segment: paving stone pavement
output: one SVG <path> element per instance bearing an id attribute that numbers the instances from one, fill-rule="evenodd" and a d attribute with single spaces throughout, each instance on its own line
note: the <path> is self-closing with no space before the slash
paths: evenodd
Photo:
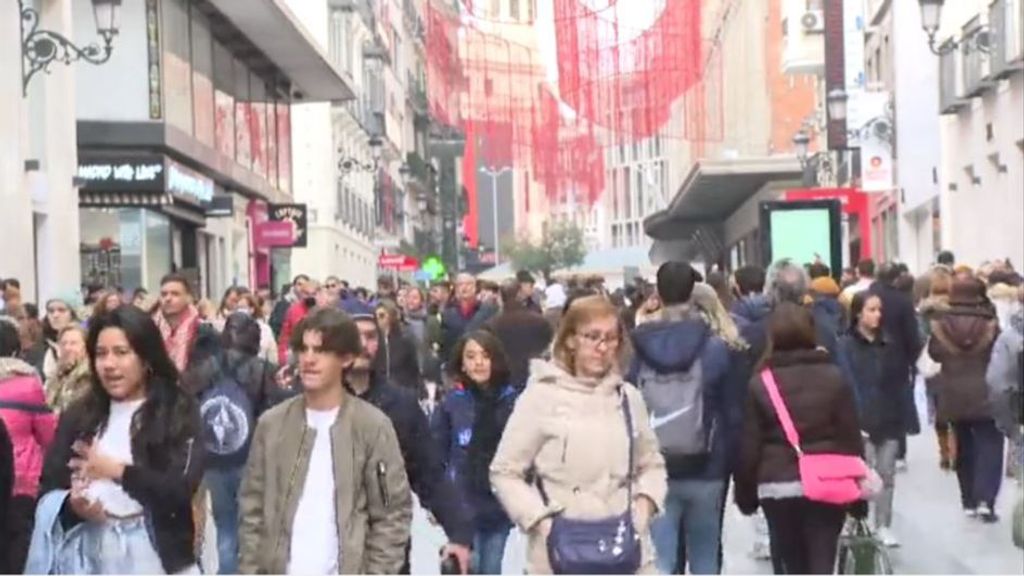
<path id="1" fill-rule="evenodd" d="M 903 546 L 891 552 L 896 573 L 918 574 L 1024 574 L 1024 552 L 1014 547 L 1011 540 L 1011 509 L 1020 492 L 1020 484 L 1013 480 L 1005 479 L 997 504 L 1000 521 L 990 526 L 966 517 L 960 509 L 956 477 L 954 473 L 941 471 L 938 465 L 938 454 L 934 429 L 927 424 L 923 387 L 919 385 L 916 394 L 919 412 L 922 416 L 922 434 L 908 439 L 908 470 L 897 475 L 893 531 Z M 767 574 L 771 572 L 770 562 L 752 559 L 751 553 L 755 539 L 754 519 L 742 516 L 730 501 L 726 513 L 724 532 L 725 559 L 724 572 L 728 574 Z M 414 574 L 438 574 L 437 552 L 444 542 L 442 531 L 428 523 L 422 510 L 416 509 L 414 526 L 412 570 Z M 514 529 L 508 542 L 504 564 L 504 574 L 522 574 L 524 570 L 525 538 Z"/>

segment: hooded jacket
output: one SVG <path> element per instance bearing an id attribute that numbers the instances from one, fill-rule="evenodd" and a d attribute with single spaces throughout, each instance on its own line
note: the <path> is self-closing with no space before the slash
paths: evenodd
<path id="1" fill-rule="evenodd" d="M 420 372 L 420 360 L 416 345 L 411 335 L 397 330 L 385 334 L 382 330 L 380 334 L 380 347 L 374 362 L 374 371 L 385 375 L 385 380 L 395 385 L 413 392 L 418 399 L 426 397 L 426 390 Z"/>
<path id="2" fill-rule="evenodd" d="M 511 522 L 489 485 L 485 489 L 474 485 L 470 478 L 470 445 L 474 438 L 473 432 L 481 425 L 491 427 L 499 438 L 505 428 L 516 402 L 517 394 L 516 388 L 505 384 L 495 391 L 493 418 L 488 422 L 476 422 L 481 403 L 478 397 L 483 393 L 460 385 L 449 392 L 432 415 L 431 426 L 435 442 L 448 478 L 457 488 L 461 496 L 458 503 L 467 509 L 467 516 L 472 517 L 475 529 L 492 531 L 507 528 Z"/>
<path id="3" fill-rule="evenodd" d="M 538 313 L 530 310 L 519 304 L 509 307 L 488 322 L 488 325 L 503 345 L 508 358 L 512 384 L 518 388 L 525 386 L 529 373 L 529 362 L 544 355 L 550 345 L 554 335 L 551 325 Z"/>
<path id="4" fill-rule="evenodd" d="M 14 496 L 37 497 L 45 453 L 54 440 L 57 421 L 46 402 L 43 386 L 35 368 L 20 360 L 12 358 L 1 358 L 0 363 L 0 415 L 6 426 L 13 448 L 15 477 L 13 491 Z"/>
<path id="5" fill-rule="evenodd" d="M 1011 317 L 1008 329 L 1000 333 L 995 343 L 986 375 L 986 382 L 988 386 L 993 416 L 997 424 L 1007 437 L 1019 439 L 1021 435 L 1021 426 L 1024 422 L 1024 408 L 1021 404 L 1024 391 L 1024 339 L 1024 312 L 1019 311 Z"/>
<path id="6" fill-rule="evenodd" d="M 661 374 L 688 372 L 700 359 L 703 384 L 704 423 L 711 435 L 711 450 L 709 458 L 696 462 L 691 458 L 678 458 L 666 457 L 666 466 L 670 479 L 696 478 L 711 479 L 724 479 L 730 474 L 729 465 L 730 444 L 737 438 L 742 415 L 741 389 L 737 389 L 728 378 L 731 365 L 729 351 L 722 339 L 712 334 L 710 329 L 698 315 L 690 312 L 687 306 L 671 306 L 663 309 L 660 317 L 636 328 L 631 337 L 635 354 L 627 380 L 639 385 L 638 376 L 641 367 L 646 366 Z"/>
<path id="7" fill-rule="evenodd" d="M 750 346 L 750 356 L 758 360 L 763 354 L 766 344 L 766 331 L 767 319 L 773 311 L 772 304 L 768 296 L 763 294 L 751 294 L 741 298 L 735 302 L 730 312 L 743 338 Z"/>
<path id="8" fill-rule="evenodd" d="M 545 538 L 538 527 L 543 519 L 559 514 L 572 519 L 600 519 L 624 513 L 627 509 L 628 443 L 620 394 L 626 394 L 634 428 L 633 449 L 633 497 L 645 496 L 654 503 L 656 515 L 661 511 L 667 490 L 664 462 L 641 394 L 614 372 L 597 381 L 575 377 L 554 363 L 536 360 L 531 363 L 531 379 L 515 406 L 489 471 L 494 492 L 514 523 L 528 536 L 527 571 L 532 574 L 551 574 Z M 653 571 L 654 553 L 649 526 L 637 525 L 636 529 L 642 540 L 643 557 L 640 572 Z M 543 486 L 544 496 L 536 483 L 527 478 L 538 478 Z"/>
<path id="9" fill-rule="evenodd" d="M 940 421 L 952 422 L 982 420 L 992 417 L 986 382 L 986 373 L 992 354 L 993 347 L 999 331 L 998 322 L 991 310 L 981 306 L 970 307 L 953 305 L 941 319 L 932 322 L 932 336 L 929 346 L 929 352 L 933 359 L 942 365 L 941 371 L 936 378 L 939 394 L 938 398 L 937 417 Z"/>
<path id="10" fill-rule="evenodd" d="M 472 541 L 473 531 L 471 522 L 466 510 L 460 506 L 454 484 L 446 478 L 443 465 L 434 443 L 430 425 L 413 392 L 387 382 L 382 373 L 375 371 L 371 376 L 369 388 L 359 398 L 371 404 L 387 416 L 396 434 L 410 488 L 415 493 L 423 507 L 431 512 L 441 525 L 451 542 L 469 546 Z"/>
<path id="11" fill-rule="evenodd" d="M 834 356 L 839 338 L 842 332 L 844 313 L 842 306 L 836 297 L 825 294 L 814 294 L 812 298 L 811 310 L 814 318 L 817 339 L 818 343 Z"/>

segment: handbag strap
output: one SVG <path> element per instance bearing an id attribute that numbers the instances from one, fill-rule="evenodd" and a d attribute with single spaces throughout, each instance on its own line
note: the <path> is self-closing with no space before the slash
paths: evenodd
<path id="1" fill-rule="evenodd" d="M 787 439 L 799 456 L 803 455 L 800 445 L 800 439 L 789 412 L 783 400 L 773 373 L 770 369 L 766 368 L 761 371 L 761 377 L 765 387 L 780 423 L 785 433 Z"/>
<path id="2" fill-rule="evenodd" d="M 627 434 L 628 454 L 627 485 L 628 500 L 627 501 L 627 510 L 632 510 L 634 473 L 634 430 L 632 416 L 628 396 L 624 387 L 620 386 L 621 404 Z"/>

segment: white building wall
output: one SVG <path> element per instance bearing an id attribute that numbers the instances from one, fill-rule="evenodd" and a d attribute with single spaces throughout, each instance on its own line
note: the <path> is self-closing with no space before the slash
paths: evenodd
<path id="1" fill-rule="evenodd" d="M 0 276 L 17 278 L 21 282 L 24 302 L 41 302 L 61 292 L 77 288 L 79 284 L 77 193 L 71 184 L 77 168 L 75 109 L 74 93 L 75 81 L 73 69 L 58 62 L 53 64 L 51 74 L 39 73 L 34 76 L 26 98 L 21 91 L 22 65 L 20 18 L 18 2 L 0 2 L 0 30 L 6 32 L 0 42 L 0 77 L 4 78 L 5 89 L 0 92 L 0 126 L 4 127 L 0 140 L 0 246 L 6 247 L 0 263 Z M 80 41 L 72 31 L 72 3 L 68 0 L 44 0 L 38 3 L 41 19 L 40 28 L 51 30 Z M 36 160 L 39 165 L 38 171 L 26 172 L 26 160 Z"/>
<path id="2" fill-rule="evenodd" d="M 940 178 L 942 226 L 941 235 L 942 249 L 951 249 L 960 263 L 975 266 L 990 259 L 1008 257 L 1018 267 L 1024 260 L 1024 72 L 1017 71 L 955 114 L 945 115 L 939 120 L 942 146 Z M 962 0 L 945 3 L 938 39 L 959 36 L 962 26 L 979 13 L 987 14 L 989 1 L 981 0 Z M 981 183 L 973 183 L 967 171 L 972 170 Z"/>
<path id="3" fill-rule="evenodd" d="M 114 49 L 109 60 L 100 67 L 82 63 L 73 66 L 77 83 L 73 92 L 77 110 L 77 117 L 81 120 L 101 120 L 106 122 L 127 121 L 149 121 L 149 83 L 145 1 L 128 1 L 121 4 L 118 14 L 119 31 L 114 41 Z M 76 38 L 87 39 L 95 36 L 95 23 L 91 0 L 74 0 L 74 32 Z"/>
<path id="4" fill-rule="evenodd" d="M 920 11 L 916 3 L 894 2 L 890 5 L 892 23 L 894 100 L 897 167 L 896 173 L 897 185 L 901 192 L 901 216 L 898 230 L 900 259 L 914 271 L 922 271 L 933 262 L 938 249 L 934 244 L 932 230 L 933 201 L 940 195 L 937 173 L 941 147 L 940 141 L 938 96 L 939 80 L 937 60 L 928 47 L 927 35 L 920 25 Z"/>
<path id="5" fill-rule="evenodd" d="M 292 106 L 293 181 L 294 195 L 297 202 L 306 203 L 309 209 L 308 247 L 291 249 L 291 274 L 305 273 L 322 280 L 331 274 L 350 281 L 353 285 L 374 286 L 375 260 L 371 260 L 372 250 L 367 241 L 361 240 L 337 221 L 337 150 L 344 145 L 336 140 L 331 103 L 317 103 Z M 329 52 L 329 29 L 330 21 L 328 3 L 324 0 L 287 0 L 287 5 L 325 52 Z M 352 78 L 358 82 L 362 74 L 352 72 Z M 352 46 L 357 47 L 362 44 L 354 41 Z M 360 57 L 351 59 L 360 63 Z"/>

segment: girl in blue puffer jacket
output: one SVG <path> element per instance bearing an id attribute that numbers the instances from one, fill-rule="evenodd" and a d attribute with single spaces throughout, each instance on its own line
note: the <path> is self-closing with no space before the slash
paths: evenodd
<path id="1" fill-rule="evenodd" d="M 511 385 L 507 357 L 499 340 L 489 332 L 480 330 L 463 337 L 453 349 L 447 366 L 456 384 L 433 413 L 431 427 L 448 476 L 456 485 L 461 495 L 463 505 L 468 506 L 474 521 L 475 532 L 471 567 L 474 574 L 501 574 L 505 546 L 512 524 L 505 511 L 492 492 L 489 479 L 489 469 L 517 396 L 515 388 Z"/>

